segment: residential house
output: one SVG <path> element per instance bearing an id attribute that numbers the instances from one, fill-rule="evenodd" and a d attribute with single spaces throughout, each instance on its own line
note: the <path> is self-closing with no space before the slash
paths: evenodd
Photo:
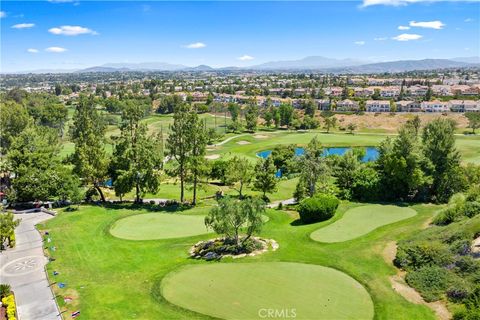
<path id="1" fill-rule="evenodd" d="M 436 100 L 434 101 L 425 101 L 421 103 L 421 110 L 425 112 L 447 112 L 450 110 L 448 102 L 444 102 Z"/>
<path id="2" fill-rule="evenodd" d="M 396 102 L 397 111 L 400 112 L 417 112 L 421 111 L 420 104 L 419 102 L 407 100 L 404 100 Z"/>
<path id="3" fill-rule="evenodd" d="M 344 99 L 346 100 L 338 101 L 336 104 L 336 111 L 358 111 L 359 109 L 359 104 L 355 101 L 353 101 L 349 99 Z"/>
<path id="4" fill-rule="evenodd" d="M 368 112 L 390 112 L 390 101 L 388 100 L 367 100 L 365 105 L 367 113 Z"/>

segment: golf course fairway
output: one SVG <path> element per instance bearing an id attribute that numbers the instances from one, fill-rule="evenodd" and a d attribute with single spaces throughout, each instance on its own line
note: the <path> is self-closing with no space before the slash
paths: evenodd
<path id="1" fill-rule="evenodd" d="M 202 215 L 187 215 L 158 213 L 148 213 L 135 215 L 120 219 L 114 223 L 110 231 L 113 236 L 124 239 L 133 240 L 152 240 L 176 238 L 188 237 L 202 234 L 209 233 L 205 226 L 204 221 L 205 217 Z"/>
<path id="2" fill-rule="evenodd" d="M 258 319 L 265 318 L 268 313 L 285 316 L 295 314 L 295 319 L 372 319 L 374 315 L 374 306 L 369 294 L 361 284 L 346 274 L 331 268 L 310 264 L 283 262 L 262 262 L 260 263 L 214 263 L 199 265 L 189 265 L 169 274 L 162 280 L 161 289 L 163 297 L 171 303 L 186 309 L 217 318 L 228 319 Z"/>
<path id="3" fill-rule="evenodd" d="M 321 242 L 325 242 L 329 243 L 346 241 L 357 238 L 370 232 L 382 226 L 406 219 L 416 215 L 416 211 L 410 208 L 391 205 L 384 205 L 377 204 L 362 206 L 350 209 L 346 212 L 342 218 L 327 226 L 314 231 L 311 235 L 311 239 Z"/>

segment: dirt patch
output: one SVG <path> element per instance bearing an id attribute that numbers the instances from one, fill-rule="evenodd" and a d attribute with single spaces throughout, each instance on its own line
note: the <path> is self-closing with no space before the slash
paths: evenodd
<path id="1" fill-rule="evenodd" d="M 408 301 L 412 303 L 425 305 L 435 312 L 436 316 L 441 320 L 447 320 L 452 319 L 452 315 L 446 307 L 445 304 L 439 301 L 429 303 L 425 301 L 417 291 L 413 288 L 409 286 L 405 283 L 404 278 L 405 272 L 400 272 L 396 275 L 389 278 L 393 289 Z"/>
<path id="2" fill-rule="evenodd" d="M 447 117 L 439 113 L 421 113 L 415 114 L 403 113 L 397 113 L 393 115 L 386 113 L 377 114 L 373 113 L 366 113 L 362 115 L 358 115 L 336 114 L 335 116 L 338 122 L 338 126 L 346 128 L 351 123 L 356 124 L 359 129 L 369 129 L 393 133 L 397 131 L 404 123 L 415 115 L 419 116 L 422 122 L 422 126 L 423 126 L 437 118 Z M 466 129 L 468 126 L 468 120 L 463 114 L 457 113 L 449 113 L 448 118 L 455 120 L 458 128 Z"/>
<path id="3" fill-rule="evenodd" d="M 264 139 L 269 138 L 269 136 L 265 135 L 257 134 L 253 136 L 255 139 Z"/>
<path id="4" fill-rule="evenodd" d="M 237 144 L 242 145 L 246 145 L 251 144 L 251 142 L 243 140 L 242 141 L 238 141 Z"/>
<path id="5" fill-rule="evenodd" d="M 221 158 L 220 157 L 220 155 L 218 154 L 213 154 L 211 155 L 206 155 L 205 158 L 209 160 L 213 160 Z"/>
<path id="6" fill-rule="evenodd" d="M 387 243 L 387 245 L 382 252 L 382 255 L 384 259 L 388 264 L 392 264 L 394 259 L 395 259 L 397 251 L 397 245 L 395 241 L 391 241 Z"/>
<path id="7" fill-rule="evenodd" d="M 476 259 L 480 259 L 480 237 L 478 237 L 473 241 L 471 249 L 472 253 L 472 254 Z"/>

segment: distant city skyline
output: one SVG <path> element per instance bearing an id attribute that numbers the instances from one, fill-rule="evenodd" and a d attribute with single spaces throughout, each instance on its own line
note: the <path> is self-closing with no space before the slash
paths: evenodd
<path id="1" fill-rule="evenodd" d="M 1 72 L 10 72 L 43 69 L 81 69 L 108 63 L 164 62 L 192 66 L 204 64 L 214 67 L 238 66 L 245 67 L 278 60 L 295 60 L 310 56 L 321 56 L 340 59 L 349 58 L 373 62 L 399 60 L 480 56 L 480 1 L 368 0 L 360 1 L 278 2 L 225 2 L 92 1 L 50 0 L 25 2 L 17 1 L 3 1 L 0 13 L 1 33 Z"/>

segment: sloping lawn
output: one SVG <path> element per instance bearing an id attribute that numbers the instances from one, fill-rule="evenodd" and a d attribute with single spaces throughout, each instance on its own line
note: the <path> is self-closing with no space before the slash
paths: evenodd
<path id="1" fill-rule="evenodd" d="M 327 226 L 319 229 L 311 234 L 311 238 L 317 241 L 330 243 L 335 242 L 339 242 L 351 240 L 364 235 L 382 226 L 396 222 L 401 220 L 409 218 L 417 214 L 414 209 L 390 205 L 378 205 L 369 205 L 353 208 L 347 211 L 342 218 Z"/>

